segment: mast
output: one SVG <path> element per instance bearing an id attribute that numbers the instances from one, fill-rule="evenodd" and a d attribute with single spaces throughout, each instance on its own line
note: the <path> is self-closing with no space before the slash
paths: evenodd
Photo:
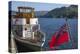
<path id="1" fill-rule="evenodd" d="M 67 27 L 67 31 L 69 35 L 67 36 L 69 36 L 69 40 L 73 49 L 74 45 L 73 47 L 73 41 L 71 36 L 70 27 L 68 22 L 68 18 L 66 17 L 65 19 Z"/>

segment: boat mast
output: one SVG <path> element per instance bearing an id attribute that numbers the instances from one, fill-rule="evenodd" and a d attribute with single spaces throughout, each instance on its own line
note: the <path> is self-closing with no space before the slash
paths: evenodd
<path id="1" fill-rule="evenodd" d="M 66 9 L 66 18 L 65 19 L 67 27 L 67 31 L 69 35 L 67 36 L 69 36 L 69 40 L 71 44 L 72 48 L 73 46 L 73 41 L 71 35 L 70 28 L 70 24 L 68 22 L 68 16 L 67 18 L 68 14 L 68 11 Z"/>

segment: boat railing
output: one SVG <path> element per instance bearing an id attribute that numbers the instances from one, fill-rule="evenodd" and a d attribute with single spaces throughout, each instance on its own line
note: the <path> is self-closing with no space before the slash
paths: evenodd
<path id="1" fill-rule="evenodd" d="M 39 30 L 39 31 L 43 36 L 41 39 L 41 46 L 42 48 L 44 44 L 46 39 L 45 33 L 43 31 Z"/>
<path id="2" fill-rule="evenodd" d="M 13 32 L 15 34 L 15 36 L 18 36 L 19 37 L 19 35 L 17 35 L 21 33 L 21 31 L 20 30 L 22 30 L 23 31 L 23 28 L 25 28 L 27 27 L 30 28 L 31 31 L 31 34 L 33 32 L 37 33 L 37 38 L 39 38 L 39 36 L 41 36 L 41 38 L 39 40 L 36 40 L 36 39 L 31 39 L 32 37 L 30 39 L 30 41 L 32 40 L 32 42 L 34 42 L 35 43 L 36 42 L 37 44 L 39 42 L 41 43 L 41 47 L 44 45 L 45 41 L 46 40 L 45 33 L 40 29 L 40 24 L 37 24 L 38 25 L 38 28 L 37 27 L 35 31 L 34 32 L 32 26 L 34 26 L 34 25 L 26 24 L 26 25 L 13 25 L 13 27 L 14 29 L 13 29 Z M 29 38 L 25 37 L 24 38 L 20 36 L 20 38 L 27 41 Z M 38 31 L 40 34 L 37 33 Z M 21 27 L 24 27 L 21 29 Z M 19 30 L 19 31 L 16 31 L 16 30 Z M 33 40 L 36 40 L 35 42 Z M 18 32 L 16 33 L 16 32 Z M 34 36 L 35 37 L 35 35 Z M 31 27 L 31 28 L 30 27 Z M 17 33 L 18 33 L 18 34 Z M 27 40 L 26 39 L 27 39 Z"/>

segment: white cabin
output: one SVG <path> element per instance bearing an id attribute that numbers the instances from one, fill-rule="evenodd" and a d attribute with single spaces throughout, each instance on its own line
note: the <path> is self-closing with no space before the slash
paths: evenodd
<path id="1" fill-rule="evenodd" d="M 40 25 L 38 23 L 38 18 L 30 18 L 30 24 L 26 24 L 26 19 L 24 18 L 13 18 L 12 20 L 12 24 L 17 26 L 20 25 L 22 26 L 22 38 L 26 39 L 24 38 L 30 38 L 34 39 L 34 32 L 40 29 Z"/>

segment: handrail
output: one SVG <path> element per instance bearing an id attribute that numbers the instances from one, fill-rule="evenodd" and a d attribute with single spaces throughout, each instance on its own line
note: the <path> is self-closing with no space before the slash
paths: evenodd
<path id="1" fill-rule="evenodd" d="M 43 47 L 46 39 L 45 34 L 45 33 L 40 30 L 39 31 L 42 35 L 43 33 L 44 38 L 43 36 L 42 41 L 41 47 Z"/>

